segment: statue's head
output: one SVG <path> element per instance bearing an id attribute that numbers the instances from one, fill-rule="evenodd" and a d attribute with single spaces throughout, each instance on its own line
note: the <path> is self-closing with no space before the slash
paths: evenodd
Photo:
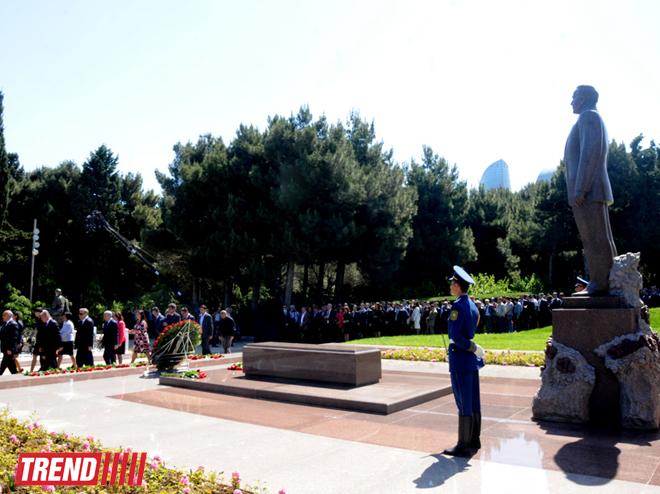
<path id="1" fill-rule="evenodd" d="M 573 109 L 573 113 L 579 114 L 586 109 L 595 109 L 599 97 L 598 93 L 593 86 L 586 85 L 582 85 L 577 87 L 577 88 L 573 94 L 573 99 L 571 103 Z"/>

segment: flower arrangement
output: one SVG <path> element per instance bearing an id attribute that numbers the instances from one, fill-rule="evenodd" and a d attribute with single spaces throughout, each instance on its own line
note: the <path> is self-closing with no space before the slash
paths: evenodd
<path id="1" fill-rule="evenodd" d="M 484 362 L 487 364 L 525 366 L 528 367 L 535 367 L 543 365 L 545 357 L 544 352 L 528 352 L 524 351 L 512 352 L 511 350 L 501 351 L 493 351 L 485 350 Z M 413 347 L 385 350 L 381 352 L 381 358 L 384 359 L 414 361 L 439 362 L 448 362 L 445 348 Z"/>
<path id="2" fill-rule="evenodd" d="M 260 485 L 252 486 L 243 480 L 237 471 L 233 472 L 230 479 L 222 478 L 223 473 L 210 472 L 203 464 L 195 470 L 186 470 L 167 466 L 161 457 L 157 455 L 147 460 L 141 488 L 127 485 L 104 485 L 100 490 L 98 486 L 31 486 L 16 487 L 15 482 L 19 454 L 23 452 L 110 452 L 126 454 L 132 452 L 133 448 L 122 448 L 118 449 L 104 448 L 102 444 L 92 436 L 77 437 L 64 432 L 50 432 L 37 421 L 20 421 L 11 415 L 8 408 L 0 412 L 0 493 L 13 492 L 37 493 L 41 492 L 82 493 L 95 493 L 93 492 L 156 494 L 166 492 L 234 494 L 238 490 L 244 494 L 264 494 L 268 491 Z M 278 492 L 283 494 L 284 490 Z"/>
<path id="3" fill-rule="evenodd" d="M 239 362 L 228 367 L 227 370 L 243 370 L 243 363 L 241 362 Z"/>
<path id="4" fill-rule="evenodd" d="M 199 369 L 195 370 L 191 370 L 183 373 L 164 373 L 161 375 L 168 377 L 177 377 L 187 379 L 203 379 L 207 377 L 207 374 Z"/>
<path id="5" fill-rule="evenodd" d="M 171 325 L 162 331 L 155 341 L 153 349 L 152 363 L 156 365 L 160 370 L 172 369 L 182 361 L 188 354 L 194 354 L 201 338 L 201 327 L 197 322 L 190 320 L 184 320 Z"/>

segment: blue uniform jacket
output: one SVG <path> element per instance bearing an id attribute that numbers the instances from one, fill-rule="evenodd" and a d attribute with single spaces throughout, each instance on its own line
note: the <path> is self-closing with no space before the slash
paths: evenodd
<path id="1" fill-rule="evenodd" d="M 479 312 L 474 303 L 469 300 L 468 296 L 464 294 L 459 297 L 452 305 L 448 325 L 448 334 L 453 343 L 450 343 L 448 350 L 448 356 L 450 372 L 465 372 L 478 370 L 486 364 L 481 360 L 477 358 L 475 354 L 469 351 L 471 345 L 470 340 L 474 339 L 479 319 Z"/>

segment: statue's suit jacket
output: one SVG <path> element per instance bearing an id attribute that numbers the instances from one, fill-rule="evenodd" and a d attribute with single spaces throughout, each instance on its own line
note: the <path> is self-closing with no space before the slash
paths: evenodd
<path id="1" fill-rule="evenodd" d="M 584 194 L 587 202 L 603 202 L 610 206 L 613 202 L 613 195 L 607 171 L 609 144 L 607 131 L 603 121 L 598 112 L 594 110 L 585 110 L 580 114 L 567 139 L 565 150 L 565 158 L 569 205 L 575 206 L 575 197 Z"/>

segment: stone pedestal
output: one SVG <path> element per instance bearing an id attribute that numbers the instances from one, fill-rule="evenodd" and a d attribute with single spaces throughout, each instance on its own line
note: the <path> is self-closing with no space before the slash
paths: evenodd
<path id="1" fill-rule="evenodd" d="M 613 372 L 606 368 L 603 358 L 597 356 L 594 350 L 601 345 L 608 343 L 618 336 L 637 332 L 637 309 L 619 308 L 619 297 L 573 297 L 565 299 L 562 309 L 553 309 L 553 340 L 579 351 L 589 364 L 595 368 L 596 377 L 595 385 L 589 401 L 590 418 L 592 422 L 617 427 L 621 424 L 620 385 Z"/>
<path id="2" fill-rule="evenodd" d="M 319 345 L 273 342 L 249 344 L 243 348 L 243 370 L 246 376 L 263 376 L 347 384 L 354 386 L 360 386 L 378 383 L 382 375 L 380 350 L 360 345 L 330 344 Z"/>

